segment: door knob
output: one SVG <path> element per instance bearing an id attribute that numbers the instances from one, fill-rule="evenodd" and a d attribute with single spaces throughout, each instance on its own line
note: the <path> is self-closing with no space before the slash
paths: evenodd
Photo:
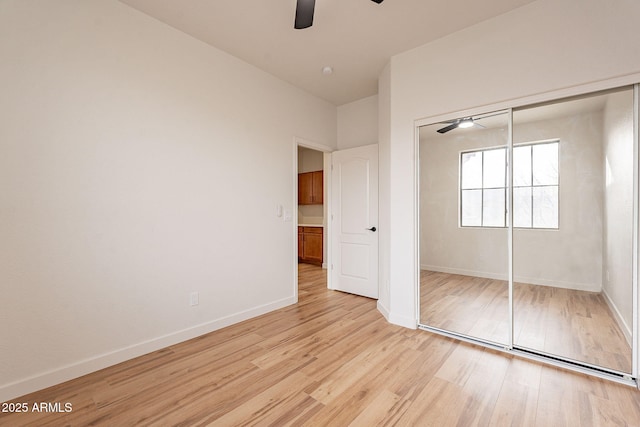
<path id="1" fill-rule="evenodd" d="M 366 229 L 373 232 L 375 232 L 377 230 L 375 226 L 374 227 L 368 228 Z"/>

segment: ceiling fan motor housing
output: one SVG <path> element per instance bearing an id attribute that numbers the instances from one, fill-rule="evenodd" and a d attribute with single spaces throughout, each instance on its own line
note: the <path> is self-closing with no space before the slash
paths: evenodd
<path id="1" fill-rule="evenodd" d="M 303 29 L 311 27 L 313 24 L 313 20 L 315 5 L 315 0 L 297 0 L 296 11 L 294 26 L 295 29 Z M 383 0 L 371 0 L 377 4 L 381 4 Z"/>

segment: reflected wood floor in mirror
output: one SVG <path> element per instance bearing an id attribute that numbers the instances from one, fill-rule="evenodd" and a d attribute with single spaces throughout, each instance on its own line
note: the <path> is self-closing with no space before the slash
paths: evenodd
<path id="1" fill-rule="evenodd" d="M 597 293 L 514 282 L 514 344 L 531 349 L 623 372 L 631 372 L 631 348 L 603 296 Z M 421 275 L 421 323 L 499 343 L 508 343 L 508 285 L 505 281 L 422 270 Z"/>
<path id="2" fill-rule="evenodd" d="M 30 413 L 0 414 L 0 426 L 86 425 L 123 426 L 137 425 L 232 426 L 361 426 L 388 425 L 411 426 L 587 426 L 640 425 L 640 393 L 634 388 L 540 364 L 419 330 L 412 330 L 389 324 L 377 310 L 375 300 L 329 290 L 326 286 L 326 270 L 310 265 L 300 265 L 299 302 L 293 305 L 15 400 L 19 402 L 69 402 L 74 405 L 72 413 Z"/>

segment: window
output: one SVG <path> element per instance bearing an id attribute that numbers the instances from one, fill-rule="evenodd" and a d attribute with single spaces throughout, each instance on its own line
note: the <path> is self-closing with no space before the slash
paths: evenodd
<path id="1" fill-rule="evenodd" d="M 506 148 L 501 148 L 462 153 L 461 158 L 461 226 L 500 227 L 505 227 L 506 209 Z"/>
<path id="2" fill-rule="evenodd" d="M 558 141 L 548 143 L 532 144 L 516 146 L 513 150 L 513 161 L 514 165 L 513 174 L 513 214 L 514 227 L 525 228 L 558 228 L 558 185 L 559 181 L 558 164 Z"/>
<path id="3" fill-rule="evenodd" d="M 559 141 L 521 144 L 513 148 L 513 215 L 514 227 L 523 228 L 558 228 L 558 189 L 559 185 L 558 162 Z M 507 173 L 506 147 L 489 149 L 461 153 L 460 168 L 460 219 L 462 227 L 506 227 Z"/>

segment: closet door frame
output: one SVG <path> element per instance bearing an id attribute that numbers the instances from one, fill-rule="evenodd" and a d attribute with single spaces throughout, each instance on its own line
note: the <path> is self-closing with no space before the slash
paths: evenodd
<path id="1" fill-rule="evenodd" d="M 420 119 L 414 122 L 415 130 L 415 205 L 416 231 L 420 233 L 420 188 L 419 131 L 420 127 L 461 117 L 480 115 L 489 111 L 508 110 L 507 175 L 507 195 L 508 281 L 509 333 L 507 345 L 500 345 L 477 338 L 426 325 L 420 323 L 420 236 L 416 240 L 416 304 L 416 316 L 419 329 L 443 335 L 467 342 L 476 344 L 547 364 L 640 388 L 638 380 L 639 358 L 638 354 L 640 321 L 638 305 L 639 257 L 640 226 L 639 199 L 640 183 L 639 171 L 640 95 L 640 74 L 554 92 L 543 95 L 524 98 L 520 100 L 461 111 L 457 113 Z M 581 362 L 577 363 L 561 356 L 547 355 L 541 352 L 518 347 L 514 341 L 514 312 L 513 225 L 513 109 L 525 108 L 541 102 L 549 102 L 575 96 L 588 96 L 604 90 L 620 88 L 625 86 L 633 86 L 633 224 L 632 247 L 632 336 L 631 349 L 632 363 L 630 375 L 587 363 Z"/>

